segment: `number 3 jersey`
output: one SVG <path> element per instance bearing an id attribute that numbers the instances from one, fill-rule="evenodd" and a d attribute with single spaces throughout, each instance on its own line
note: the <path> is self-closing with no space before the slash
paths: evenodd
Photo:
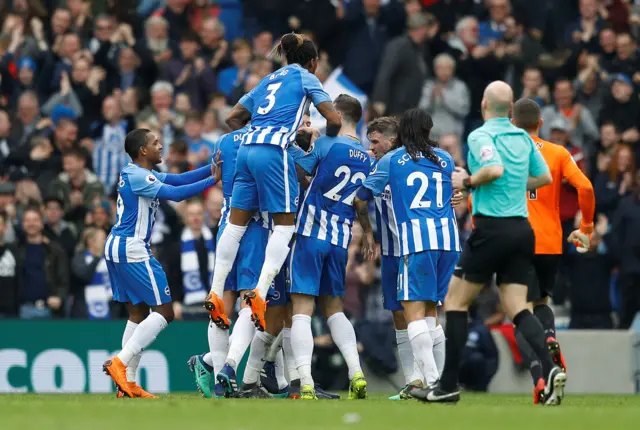
<path id="1" fill-rule="evenodd" d="M 242 144 L 272 144 L 285 148 L 295 140 L 297 130 L 301 123 L 304 113 L 312 101 L 315 106 L 324 102 L 331 102 L 331 99 L 316 76 L 297 64 L 283 67 L 262 79 L 254 89 L 240 99 L 239 103 L 251 113 L 251 124 Z"/>
<path id="2" fill-rule="evenodd" d="M 461 251 L 455 214 L 451 202 L 453 192 L 451 177 L 455 167 L 453 160 L 448 153 L 438 148 L 433 148 L 438 158 L 437 163 L 421 156 L 414 162 L 403 146 L 386 154 L 378 163 L 364 183 L 364 187 L 372 192 L 374 197 L 381 197 L 375 202 L 386 203 L 386 219 L 393 236 L 387 239 L 389 246 L 393 243 L 396 252 L 389 252 L 390 255 L 406 255 L 428 250 Z"/>
<path id="3" fill-rule="evenodd" d="M 296 163 L 305 171 L 313 176 L 310 184 L 298 213 L 297 226 L 297 234 L 322 240 L 343 248 L 347 248 L 351 239 L 351 230 L 355 216 L 353 201 L 357 191 L 365 180 L 371 169 L 371 163 L 370 158 L 356 139 L 347 136 L 329 137 L 320 137 L 314 144 L 312 151 L 303 157 L 296 157 Z"/>

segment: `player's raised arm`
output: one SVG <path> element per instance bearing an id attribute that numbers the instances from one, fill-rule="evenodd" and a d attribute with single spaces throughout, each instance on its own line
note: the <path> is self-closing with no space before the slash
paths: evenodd
<path id="1" fill-rule="evenodd" d="M 331 137 L 335 137 L 338 133 L 341 127 L 341 117 L 339 113 L 335 109 L 332 102 L 328 101 L 329 102 L 323 102 L 316 106 L 320 114 L 327 120 L 327 124 L 325 132 L 327 136 Z"/>

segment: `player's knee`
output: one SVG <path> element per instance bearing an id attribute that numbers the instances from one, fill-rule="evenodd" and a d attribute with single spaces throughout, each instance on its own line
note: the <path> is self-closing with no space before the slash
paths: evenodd
<path id="1" fill-rule="evenodd" d="M 323 313 L 326 319 L 330 318 L 333 314 L 344 312 L 343 301 L 341 297 L 323 296 L 320 299 Z"/>
<path id="2" fill-rule="evenodd" d="M 172 303 L 166 303 L 152 310 L 163 316 L 163 317 L 166 321 L 168 325 L 170 323 L 175 319 L 175 315 L 173 309 Z"/>
<path id="3" fill-rule="evenodd" d="M 292 315 L 302 314 L 312 316 L 314 311 L 315 305 L 315 297 L 303 294 L 295 294 L 295 293 L 291 295 L 293 307 Z"/>

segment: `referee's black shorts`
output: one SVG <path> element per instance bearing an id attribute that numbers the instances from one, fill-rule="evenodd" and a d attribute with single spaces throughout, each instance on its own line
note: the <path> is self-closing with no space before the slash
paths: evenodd
<path id="1" fill-rule="evenodd" d="M 533 258 L 533 272 L 530 280 L 528 284 L 528 301 L 530 302 L 548 297 L 553 295 L 553 291 L 555 287 L 561 259 L 561 255 L 547 254 L 536 254 Z"/>
<path id="2" fill-rule="evenodd" d="M 535 238 L 534 233 L 527 219 L 519 217 L 503 218 L 476 216 L 474 229 L 468 238 L 457 266 L 454 275 L 474 283 L 486 284 L 496 273 L 498 285 L 513 283 L 525 285 L 529 285 L 533 271 L 532 264 L 535 247 Z"/>

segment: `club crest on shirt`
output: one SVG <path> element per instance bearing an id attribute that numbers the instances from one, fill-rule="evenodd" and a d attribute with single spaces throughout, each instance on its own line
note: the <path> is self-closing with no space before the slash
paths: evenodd
<path id="1" fill-rule="evenodd" d="M 480 156 L 481 160 L 486 162 L 487 161 L 491 160 L 493 157 L 494 152 L 492 147 L 490 146 L 485 146 L 480 149 Z"/>
<path id="2" fill-rule="evenodd" d="M 146 177 L 146 181 L 151 184 L 152 182 L 153 184 L 156 180 L 156 178 L 155 176 L 150 174 Z"/>

